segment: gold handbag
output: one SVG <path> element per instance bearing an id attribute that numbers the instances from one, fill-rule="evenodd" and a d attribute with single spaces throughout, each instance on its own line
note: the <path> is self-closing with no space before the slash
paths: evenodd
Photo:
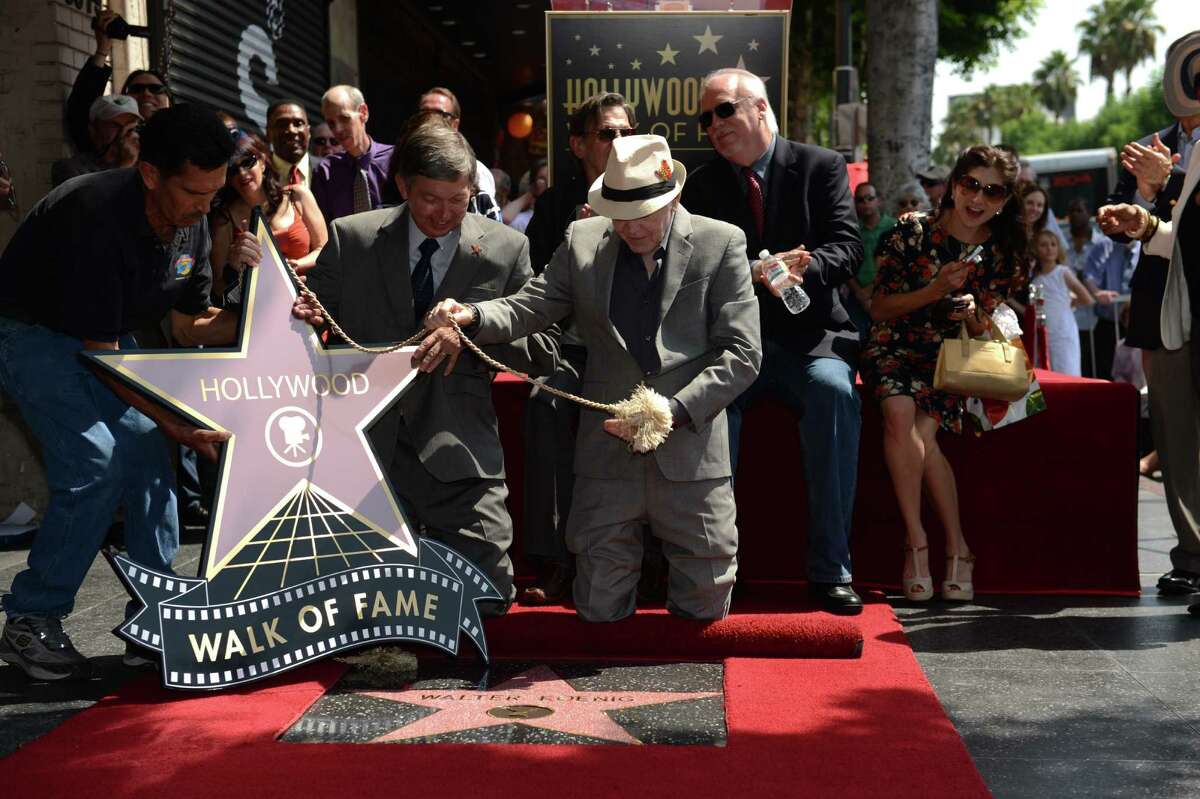
<path id="1" fill-rule="evenodd" d="M 992 339 L 973 339 L 968 334 L 966 323 L 962 322 L 960 337 L 944 339 L 941 344 L 934 379 L 934 388 L 953 394 L 1012 402 L 1024 398 L 1029 386 L 1029 374 L 1024 349 L 1011 345 L 992 325 L 989 329 Z"/>

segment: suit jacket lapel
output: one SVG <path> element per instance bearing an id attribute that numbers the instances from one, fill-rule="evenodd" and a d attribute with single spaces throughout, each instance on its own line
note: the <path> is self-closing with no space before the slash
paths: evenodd
<path id="1" fill-rule="evenodd" d="M 772 156 L 767 189 L 765 221 L 762 247 L 771 248 L 766 242 L 770 237 L 770 231 L 777 230 L 787 182 L 788 172 L 793 166 L 793 154 L 787 142 L 781 137 L 776 137 L 774 152 Z M 752 258 L 757 257 L 757 252 L 750 254 Z"/>
<path id="2" fill-rule="evenodd" d="M 658 320 L 657 343 L 661 355 L 663 323 L 682 283 L 689 264 L 693 246 L 690 240 L 692 230 L 691 215 L 680 206 L 677 211 L 668 240 L 661 298 Z"/>
<path id="3" fill-rule="evenodd" d="M 627 345 L 611 321 L 609 312 L 616 261 L 621 240 L 610 225 L 597 247 L 593 262 L 596 282 L 596 296 L 599 302 L 603 319 L 606 328 L 623 348 Z"/>
<path id="4" fill-rule="evenodd" d="M 483 243 L 486 235 L 486 228 L 469 212 L 464 218 L 460 226 L 460 233 L 456 251 L 445 276 L 435 291 L 434 303 L 447 298 L 462 298 L 473 283 L 484 249 Z"/>
<path id="5" fill-rule="evenodd" d="M 415 327 L 409 258 L 408 215 L 407 209 L 402 205 L 401 212 L 390 221 L 381 226 L 377 245 L 374 249 L 380 283 L 384 288 L 393 311 L 396 326 L 403 331 L 412 331 Z"/>
<path id="6" fill-rule="evenodd" d="M 740 227 L 747 237 L 748 246 L 753 246 L 757 238 L 754 221 L 745 192 L 742 178 L 734 171 L 738 167 L 731 167 L 730 162 L 718 156 L 709 168 L 716 171 L 718 186 L 717 195 L 726 199 L 720 201 L 727 209 L 728 216 L 721 217 Z"/>

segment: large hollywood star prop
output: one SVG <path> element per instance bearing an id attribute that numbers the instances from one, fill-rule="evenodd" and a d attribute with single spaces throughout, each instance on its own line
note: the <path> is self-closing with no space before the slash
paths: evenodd
<path id="1" fill-rule="evenodd" d="M 103 368 L 201 427 L 228 432 L 198 581 L 154 574 L 118 555 L 113 561 L 119 575 L 148 608 L 117 630 L 127 639 L 164 652 L 164 680 L 169 686 L 210 688 L 247 681 L 368 640 L 393 638 L 419 640 L 455 653 L 460 625 L 487 657 L 475 600 L 502 598 L 487 579 L 449 547 L 415 537 L 366 436 L 369 425 L 390 408 L 418 374 L 410 365 L 411 348 L 380 356 L 345 347 L 326 348 L 312 327 L 290 314 L 297 291 L 265 225 L 256 217 L 255 231 L 264 253 L 260 266 L 247 272 L 238 344 L 235 348 L 87 353 Z"/>

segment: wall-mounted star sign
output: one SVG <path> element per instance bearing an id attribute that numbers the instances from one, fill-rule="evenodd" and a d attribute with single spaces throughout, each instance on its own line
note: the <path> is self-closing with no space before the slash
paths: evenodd
<path id="1" fill-rule="evenodd" d="M 366 691 L 363 695 L 436 709 L 434 713 L 378 738 L 374 742 L 404 741 L 461 731 L 515 723 L 603 741 L 636 745 L 642 743 L 608 715 L 609 711 L 721 696 L 715 692 L 584 691 L 578 690 L 547 666 L 537 666 L 487 690 L 479 691 L 421 688 L 393 691 Z"/>
<path id="2" fill-rule="evenodd" d="M 693 35 L 693 38 L 697 40 L 700 46 L 697 55 L 702 54 L 706 51 L 710 51 L 717 55 L 718 53 L 716 46 L 717 42 L 724 37 L 721 35 L 714 35 L 711 30 L 711 26 L 707 26 L 703 35 Z"/>
<path id="3" fill-rule="evenodd" d="M 372 558 L 372 553 L 389 551 L 389 562 L 416 560 L 417 544 L 365 434 L 368 426 L 391 406 L 417 374 L 410 366 L 411 347 L 388 355 L 367 354 L 343 347 L 326 349 L 310 326 L 290 315 L 296 291 L 264 224 L 256 230 L 264 257 L 247 282 L 239 342 L 235 348 L 157 351 L 123 351 L 92 355 L 95 361 L 138 390 L 204 427 L 233 434 L 223 448 L 218 484 L 200 576 L 212 580 L 269 521 L 282 529 L 285 540 L 290 524 L 293 546 L 285 547 L 287 557 L 314 561 L 318 575 L 350 567 L 349 552 Z M 313 509 L 296 499 L 319 494 L 325 507 Z M 387 544 L 367 545 L 367 538 Z M 346 524 L 350 516 L 360 524 Z"/>

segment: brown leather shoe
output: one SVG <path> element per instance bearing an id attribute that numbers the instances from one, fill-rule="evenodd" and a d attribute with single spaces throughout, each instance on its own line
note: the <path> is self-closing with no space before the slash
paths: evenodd
<path id="1" fill-rule="evenodd" d="M 530 606 L 541 606 L 553 604 L 560 604 L 569 594 L 574 576 L 574 570 L 566 564 L 554 564 L 549 573 L 535 584 L 524 589 L 521 594 L 519 600 L 520 604 Z"/>

